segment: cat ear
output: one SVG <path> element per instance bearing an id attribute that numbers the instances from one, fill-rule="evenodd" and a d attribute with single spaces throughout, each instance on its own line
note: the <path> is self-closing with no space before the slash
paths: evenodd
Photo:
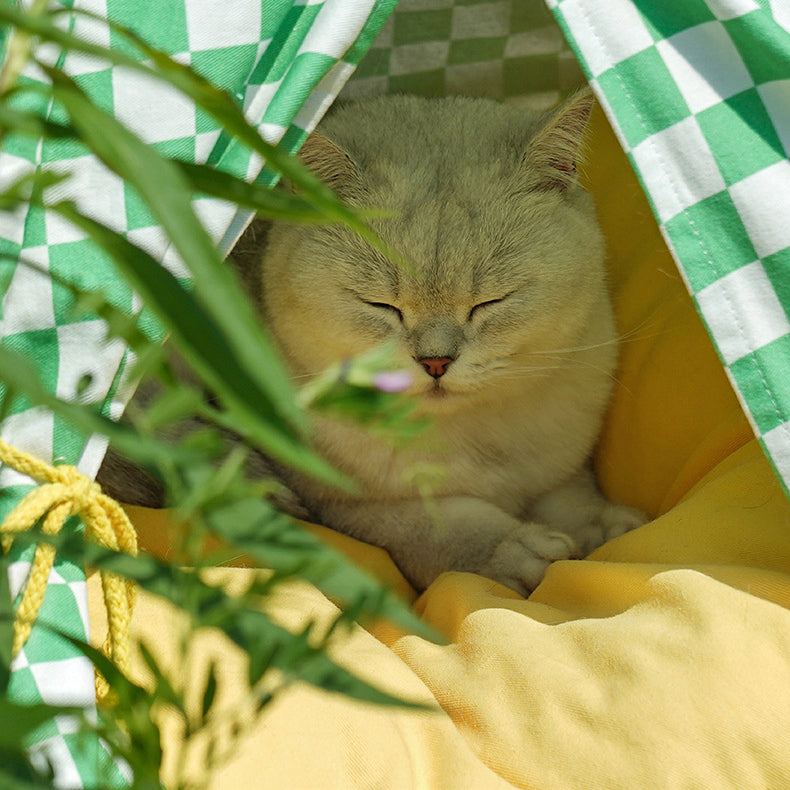
<path id="1" fill-rule="evenodd" d="M 345 196 L 359 188 L 359 172 L 356 165 L 348 154 L 339 146 L 318 132 L 313 132 L 307 139 L 297 154 L 302 163 L 334 191 L 341 196 Z"/>
<path id="2" fill-rule="evenodd" d="M 565 191 L 575 183 L 577 178 L 577 164 L 580 159 L 585 132 L 594 103 L 594 95 L 588 87 L 573 95 L 550 114 L 530 142 L 524 161 L 529 165 L 531 187 L 545 190 L 556 189 Z"/>

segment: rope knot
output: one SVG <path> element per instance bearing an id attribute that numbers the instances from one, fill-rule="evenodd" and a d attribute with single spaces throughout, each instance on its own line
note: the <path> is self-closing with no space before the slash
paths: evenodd
<path id="1" fill-rule="evenodd" d="M 58 483 L 73 489 L 74 493 L 80 497 L 87 495 L 89 493 L 101 493 L 101 488 L 97 483 L 81 473 L 76 467 L 64 464 L 61 464 L 50 467 L 51 473 L 49 476 L 49 482 Z"/>
<path id="2" fill-rule="evenodd" d="M 62 501 L 71 503 L 69 515 L 80 515 L 102 493 L 100 485 L 78 471 L 74 466 L 64 465 L 51 466 L 50 483 L 43 483 L 45 489 L 47 485 L 63 487 Z"/>
<path id="3" fill-rule="evenodd" d="M 136 533 L 124 511 L 116 501 L 102 492 L 99 485 L 70 465 L 52 466 L 10 446 L 0 439 L 0 461 L 42 484 L 26 495 L 0 525 L 3 550 L 8 551 L 15 535 L 30 529 L 43 518 L 42 531 L 48 535 L 57 535 L 68 517 L 78 515 L 84 524 L 86 537 L 111 550 L 137 555 Z M 103 650 L 121 670 L 128 670 L 131 659 L 129 628 L 136 590 L 131 581 L 103 571 L 101 576 L 109 627 Z M 55 547 L 48 542 L 37 545 L 15 618 L 12 652 L 16 655 L 28 639 L 44 598 L 49 577 L 55 558 Z M 97 690 L 102 699 L 108 692 L 106 682 L 97 678 Z"/>

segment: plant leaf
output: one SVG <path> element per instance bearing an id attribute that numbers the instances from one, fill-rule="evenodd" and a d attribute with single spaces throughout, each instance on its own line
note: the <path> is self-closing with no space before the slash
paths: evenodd
<path id="1" fill-rule="evenodd" d="M 76 136 L 75 130 L 70 126 L 65 125 L 42 118 L 36 114 L 13 108 L 4 102 L 0 102 L 0 131 L 17 133 L 37 138 L 44 137 L 59 139 L 70 139 Z"/>
<path id="2" fill-rule="evenodd" d="M 139 434 L 123 424 L 108 419 L 92 408 L 80 404 L 68 403 L 51 394 L 43 385 L 33 365 L 22 355 L 0 344 L 0 383 L 7 387 L 2 406 L 9 407 L 10 392 L 22 394 L 36 406 L 43 406 L 60 415 L 87 436 L 94 433 L 108 437 L 121 453 L 142 463 L 158 465 L 179 460 L 187 464 L 192 457 L 181 448 Z"/>
<path id="3" fill-rule="evenodd" d="M 193 164 L 176 160 L 170 160 L 178 167 L 194 191 L 232 202 L 238 205 L 253 209 L 260 215 L 272 218 L 281 218 L 292 222 L 309 223 L 327 222 L 325 214 L 301 197 L 254 182 L 250 183 L 209 165 Z"/>
<path id="4" fill-rule="evenodd" d="M 181 607 L 191 618 L 195 628 L 206 626 L 217 628 L 249 654 L 251 663 L 257 668 L 251 678 L 251 684 L 257 683 L 264 671 L 273 666 L 292 680 L 299 680 L 366 701 L 389 705 L 415 707 L 414 703 L 399 699 L 359 679 L 330 659 L 320 647 L 311 644 L 306 633 L 295 634 L 272 622 L 267 614 L 258 608 L 257 596 L 243 597 L 229 596 L 222 588 L 208 584 L 198 574 L 144 555 L 134 557 L 109 550 L 74 534 L 45 535 L 38 530 L 32 530 L 18 536 L 22 542 L 45 542 L 53 544 L 62 556 L 71 557 L 97 568 L 107 570 L 136 580 L 151 594 L 159 595 Z M 70 637 L 63 635 L 93 661 L 113 686 L 116 679 L 125 689 L 130 684 L 133 688 L 121 692 L 137 694 L 137 687 L 125 678 L 101 652 Z"/>
<path id="5" fill-rule="evenodd" d="M 308 201 L 324 213 L 327 221 L 342 222 L 352 228 L 372 246 L 398 264 L 408 268 L 411 264 L 396 251 L 388 247 L 359 217 L 356 212 L 344 205 L 325 184 L 318 179 L 295 157 L 265 141 L 254 127 L 249 124 L 241 110 L 227 93 L 218 89 L 191 68 L 175 61 L 165 53 L 151 46 L 130 30 L 107 20 L 96 14 L 80 9 L 64 9 L 53 11 L 53 16 L 64 13 L 82 15 L 104 23 L 117 33 L 133 43 L 153 66 L 149 65 L 117 49 L 108 49 L 84 40 L 57 26 L 46 16 L 30 16 L 0 2 L 0 20 L 73 51 L 82 52 L 143 73 L 177 88 L 217 120 L 228 134 L 235 137 L 261 156 L 269 167 L 285 175 L 291 184 L 297 187 Z"/>
<path id="6" fill-rule="evenodd" d="M 216 665 L 213 661 L 210 665 L 206 686 L 203 694 L 202 707 L 202 718 L 205 720 L 213 704 L 217 689 Z"/>
<path id="7" fill-rule="evenodd" d="M 8 750 L 0 748 L 0 767 L 3 790 L 52 790 L 53 784 L 51 772 L 43 773 L 31 765 L 28 755 L 24 750 Z"/>
<path id="8" fill-rule="evenodd" d="M 35 171 L 24 175 L 14 182 L 6 187 L 0 195 L 0 211 L 12 211 L 21 204 L 29 202 L 31 195 L 64 180 L 64 176 L 47 171 Z M 3 257 L 8 260 L 18 260 L 5 253 Z"/>
<path id="9" fill-rule="evenodd" d="M 235 498 L 224 507 L 216 507 L 206 515 L 206 521 L 213 531 L 235 548 L 255 559 L 258 565 L 288 574 L 295 573 L 313 584 L 342 608 L 354 607 L 369 619 L 381 617 L 434 641 L 440 640 L 439 635 L 422 621 L 405 603 L 384 588 L 379 581 L 324 544 L 311 533 L 277 510 L 265 500 L 258 498 Z"/>
<path id="10" fill-rule="evenodd" d="M 9 559 L 7 553 L 0 551 L 0 695 L 5 694 L 9 683 L 11 671 L 13 636 L 13 625 L 15 617 L 13 602 L 10 590 L 8 573 Z"/>
<path id="11" fill-rule="evenodd" d="M 165 231 L 193 275 L 196 294 L 204 309 L 223 330 L 228 342 L 261 392 L 266 394 L 277 414 L 290 426 L 305 426 L 304 417 L 297 407 L 282 364 L 262 332 L 252 307 L 218 253 L 208 234 L 196 216 L 190 200 L 191 190 L 178 167 L 128 130 L 113 117 L 96 106 L 74 82 L 60 71 L 44 66 L 53 83 L 52 94 L 66 110 L 87 145 L 104 164 L 135 187 Z"/>
<path id="12" fill-rule="evenodd" d="M 51 720 L 56 716 L 65 715 L 81 716 L 83 711 L 80 707 L 66 706 L 62 707 L 42 704 L 27 705 L 15 702 L 4 695 L 0 697 L 0 748 L 9 749 L 24 748 L 27 737 L 43 724 Z"/>
<path id="13" fill-rule="evenodd" d="M 170 680 L 162 670 L 159 664 L 145 642 L 141 641 L 136 644 L 142 657 L 153 676 L 156 683 L 156 688 L 155 695 L 157 702 L 161 702 L 173 706 L 179 713 L 182 717 L 184 721 L 187 721 L 187 714 L 184 707 L 184 701 L 182 696 L 174 687 Z"/>
<path id="14" fill-rule="evenodd" d="M 188 362 L 235 417 L 234 426 L 241 435 L 279 460 L 305 472 L 338 485 L 345 485 L 344 478 L 320 457 L 306 448 L 298 439 L 298 435 L 284 426 L 274 413 L 274 406 L 248 374 L 248 367 L 239 360 L 217 321 L 192 294 L 181 286 L 176 278 L 145 251 L 131 243 L 122 235 L 79 213 L 73 205 L 63 202 L 51 207 L 82 229 L 112 257 L 120 271 L 169 330 L 173 341 Z M 273 380 L 279 375 L 280 367 L 278 363 L 274 369 L 263 368 Z M 263 337 L 258 329 L 256 336 Z"/>
<path id="15" fill-rule="evenodd" d="M 93 664 L 108 682 L 117 701 L 112 710 L 111 726 L 117 735 L 119 726 L 127 736 L 125 743 L 117 738 L 106 739 L 118 755 L 130 763 L 135 775 L 135 787 L 158 787 L 154 782 L 158 776 L 163 754 L 159 728 L 151 711 L 158 701 L 147 689 L 138 685 L 125 676 L 101 651 L 84 641 L 66 634 L 51 626 L 45 626 L 53 633 L 68 641 Z"/>
<path id="16" fill-rule="evenodd" d="M 180 90 L 219 122 L 227 132 L 261 155 L 268 165 L 285 174 L 290 181 L 304 189 L 315 206 L 323 210 L 329 220 L 345 222 L 375 243 L 380 244 L 374 234 L 331 191 L 294 157 L 263 140 L 255 128 L 250 125 L 232 98 L 189 67 L 175 61 L 165 53 L 150 45 L 130 30 L 93 13 L 77 9 L 62 10 L 58 13 L 79 14 L 104 23 L 136 46 L 151 65 L 135 58 L 118 49 L 109 49 L 89 42 L 56 25 L 50 17 L 28 15 L 6 3 L 0 3 L 0 20 L 39 37 L 43 40 L 57 43 L 65 49 L 90 55 L 143 73 Z"/>

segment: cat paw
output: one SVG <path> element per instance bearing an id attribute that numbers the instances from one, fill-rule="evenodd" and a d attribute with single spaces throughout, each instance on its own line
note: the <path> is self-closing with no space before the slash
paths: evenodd
<path id="1" fill-rule="evenodd" d="M 613 539 L 645 524 L 649 519 L 644 512 L 626 505 L 607 503 L 594 523 L 574 533 L 579 543 L 584 557 L 608 541 Z"/>
<path id="2" fill-rule="evenodd" d="M 604 540 L 610 540 L 645 524 L 649 519 L 645 513 L 635 508 L 624 505 L 608 503 L 604 508 L 600 517 L 600 523 L 603 529 Z"/>
<path id="3" fill-rule="evenodd" d="M 579 550 L 575 541 L 565 533 L 550 530 L 539 525 L 526 524 L 509 533 L 498 545 L 489 559 L 479 571 L 482 575 L 507 586 L 525 596 L 535 589 L 542 579 L 548 566 L 554 561 L 573 558 L 579 556 Z"/>

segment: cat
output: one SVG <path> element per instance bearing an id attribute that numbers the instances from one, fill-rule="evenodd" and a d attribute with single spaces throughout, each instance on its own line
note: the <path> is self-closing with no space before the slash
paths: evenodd
<path id="1" fill-rule="evenodd" d="M 279 473 L 309 515 L 320 523 L 387 550 L 411 585 L 422 591 L 444 571 L 474 571 L 527 596 L 554 560 L 582 557 L 607 540 L 643 523 L 646 516 L 629 507 L 610 503 L 598 492 L 589 461 L 609 398 L 617 364 L 617 337 L 605 275 L 605 249 L 592 200 L 579 183 L 577 169 L 594 98 L 584 89 L 549 114 L 540 114 L 482 98 L 388 95 L 335 106 L 299 152 L 303 162 L 350 205 L 385 210 L 368 224 L 411 265 L 396 265 L 343 225 L 312 226 L 273 222 L 254 256 L 252 293 L 295 381 L 303 382 L 340 360 L 350 358 L 388 340 L 398 343 L 399 367 L 413 373 L 406 395 L 431 425 L 410 443 L 397 445 L 353 422 L 317 415 L 314 421 L 314 444 L 320 453 L 359 484 L 360 494 L 350 494 L 284 468 Z M 426 498 L 419 470 L 440 468 L 443 472 Z"/>
<path id="2" fill-rule="evenodd" d="M 525 594 L 534 589 L 551 561 L 579 556 L 646 520 L 639 511 L 609 503 L 597 490 L 588 462 L 611 391 L 617 359 L 617 337 L 606 283 L 604 246 L 591 198 L 579 184 L 576 168 L 594 98 L 587 89 L 543 117 L 483 98 L 388 96 L 340 106 L 327 116 L 301 150 L 302 161 L 351 205 L 380 207 L 392 215 L 371 223 L 382 238 L 412 263 L 412 270 L 394 264 L 342 226 L 298 226 L 275 223 L 269 232 L 261 262 L 262 312 L 292 373 L 299 381 L 386 340 L 398 340 L 401 364 L 415 379 L 407 393 L 433 424 L 412 446 L 397 448 L 355 424 L 317 417 L 314 441 L 322 455 L 359 483 L 363 494 L 357 498 L 286 470 L 286 482 L 320 522 L 386 549 L 412 584 L 422 590 L 444 570 L 476 571 Z M 408 472 L 420 466 L 440 465 L 447 472 L 426 503 Z"/>

